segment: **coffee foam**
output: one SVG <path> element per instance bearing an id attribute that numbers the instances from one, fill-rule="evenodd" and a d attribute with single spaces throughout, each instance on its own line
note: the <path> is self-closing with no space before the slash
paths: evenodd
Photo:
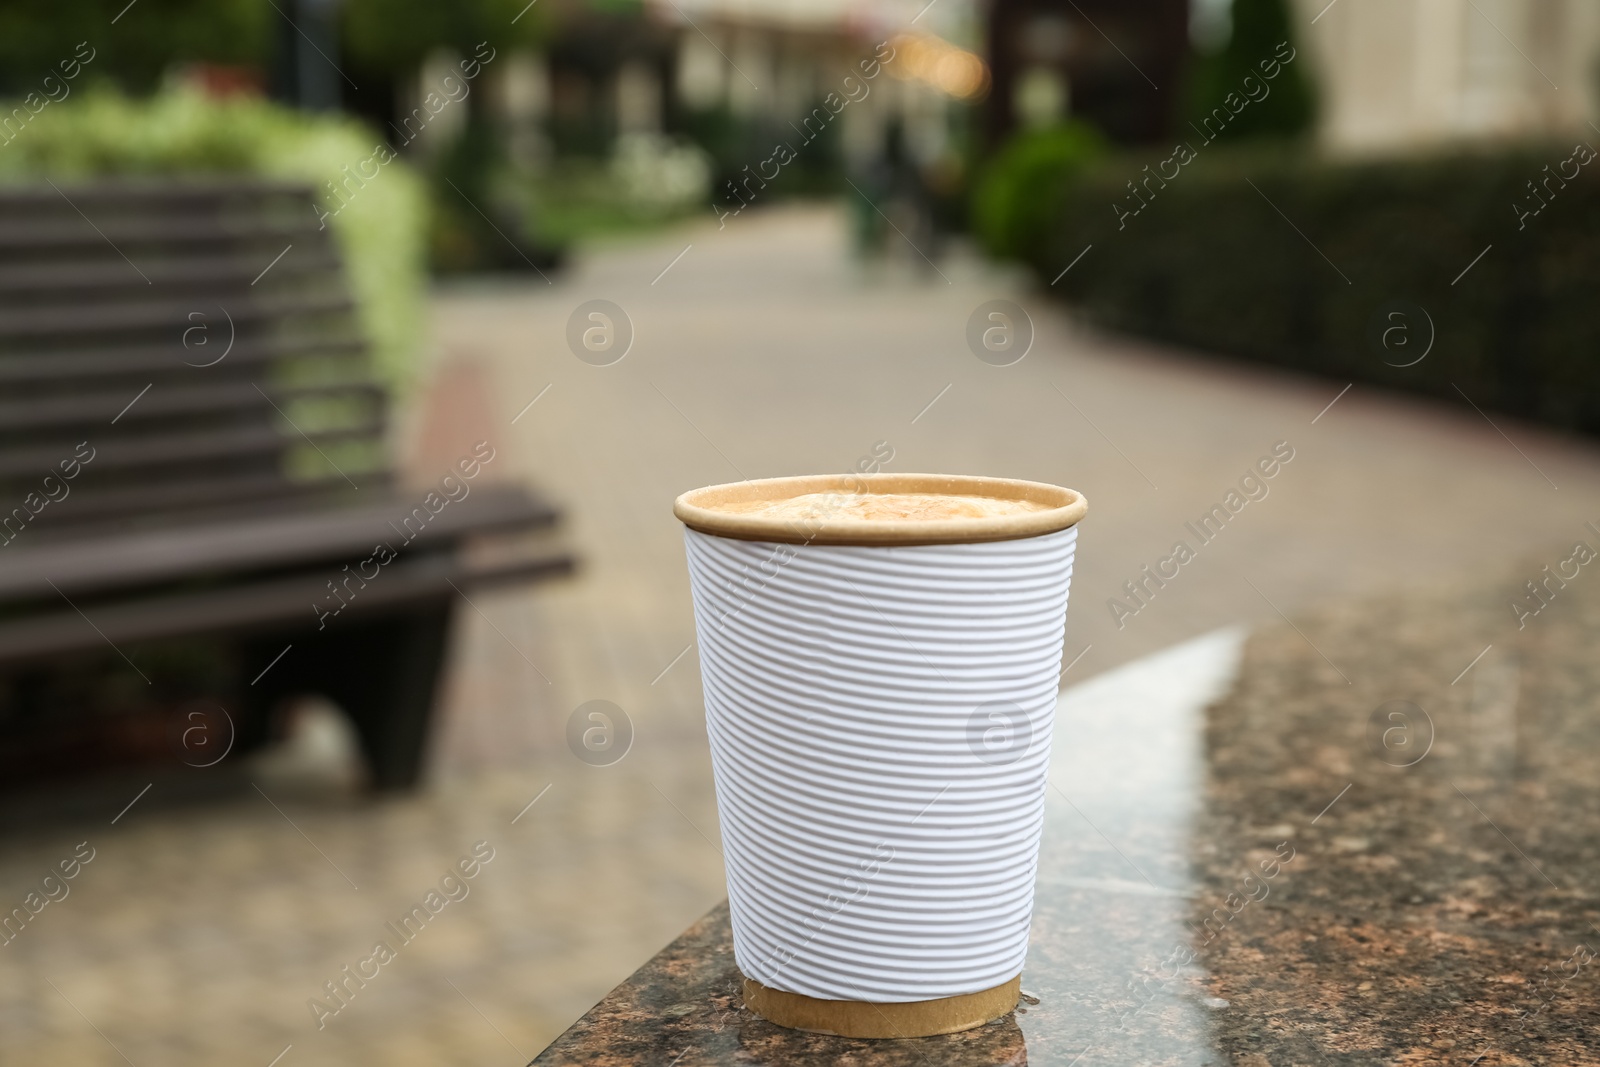
<path id="1" fill-rule="evenodd" d="M 1040 536 L 1073 526 L 1084 517 L 1088 503 L 1074 490 L 1046 483 L 984 476 L 880 472 L 863 474 L 799 475 L 708 486 L 682 493 L 674 503 L 674 514 L 691 530 L 722 537 L 779 543 L 901 546 L 939 544 L 969 544 Z"/>
<path id="2" fill-rule="evenodd" d="M 712 511 L 792 521 L 882 521 L 911 523 L 957 519 L 987 519 L 1048 511 L 1051 506 L 1030 501 L 971 495 L 928 493 L 824 493 L 803 494 L 780 499 L 739 502 L 719 502 L 706 505 Z"/>

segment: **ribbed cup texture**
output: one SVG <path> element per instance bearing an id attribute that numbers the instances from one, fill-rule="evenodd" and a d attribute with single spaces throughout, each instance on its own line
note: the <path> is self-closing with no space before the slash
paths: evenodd
<path id="1" fill-rule="evenodd" d="M 973 993 L 1004 983 L 1021 973 L 1027 945 L 1068 594 L 1076 537 L 1076 527 L 1032 538 L 976 544 L 888 547 L 789 545 L 728 539 L 685 530 L 737 962 L 742 973 L 772 988 L 827 999 L 896 1003 Z"/>

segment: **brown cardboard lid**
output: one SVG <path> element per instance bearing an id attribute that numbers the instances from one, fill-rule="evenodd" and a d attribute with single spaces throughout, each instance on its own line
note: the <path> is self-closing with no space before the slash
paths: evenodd
<path id="1" fill-rule="evenodd" d="M 853 1038 L 909 1038 L 954 1033 L 974 1028 L 1010 1013 L 1019 1001 L 1021 975 L 1007 982 L 979 992 L 924 1001 L 880 1004 L 861 1001 L 826 1000 L 770 988 L 748 977 L 743 977 L 743 998 L 746 1007 L 764 1019 L 785 1027 Z"/>
<path id="2" fill-rule="evenodd" d="M 1087 502 L 1080 492 L 1047 483 L 983 476 L 899 473 L 788 476 L 709 486 L 684 493 L 674 502 L 674 514 L 692 530 L 729 538 L 799 544 L 874 545 L 917 545 L 985 542 L 1032 537 L 1073 526 L 1087 514 Z M 829 517 L 825 509 L 801 519 L 718 510 L 718 505 L 778 501 L 811 494 L 847 495 L 916 493 L 984 497 L 1043 505 L 1043 509 L 1008 515 L 921 520 L 869 520 L 850 517 Z"/>

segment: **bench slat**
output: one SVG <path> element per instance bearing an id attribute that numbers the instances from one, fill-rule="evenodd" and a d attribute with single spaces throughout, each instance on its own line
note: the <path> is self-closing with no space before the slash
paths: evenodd
<path id="1" fill-rule="evenodd" d="M 13 222 L 0 229 L 0 250 L 11 252 L 72 248 L 104 249 L 108 256 L 116 257 L 116 251 L 107 245 L 112 242 L 126 253 L 149 246 L 168 247 L 227 245 L 292 241 L 310 234 L 326 233 L 309 209 L 303 218 L 265 218 L 242 216 L 237 219 L 174 216 L 170 219 L 107 219 L 90 225 L 64 204 L 65 215 L 58 221 Z"/>
<path id="2" fill-rule="evenodd" d="M 163 177 L 159 180 L 135 178 L 100 179 L 72 185 L 67 192 L 74 204 L 92 203 L 106 206 L 127 205 L 143 209 L 165 207 L 188 209 L 238 202 L 262 203 L 283 200 L 303 204 L 314 195 L 312 186 L 305 183 L 256 177 L 242 174 L 214 177 Z M 62 192 L 48 185 L 0 185 L 0 211 L 23 210 L 34 212 L 44 207 L 66 203 Z"/>
<path id="3" fill-rule="evenodd" d="M 31 660 L 44 656 L 106 649 L 108 641 L 118 646 L 203 632 L 211 635 L 244 633 L 302 623 L 314 630 L 318 617 L 311 607 L 328 594 L 318 577 L 299 575 L 289 578 L 89 608 L 86 613 L 93 625 L 71 608 L 23 620 L 0 622 L 0 664 Z M 516 581 L 571 573 L 572 558 L 555 547 L 546 552 L 490 565 L 473 565 L 446 553 L 393 562 L 339 613 L 325 622 L 331 632 L 349 618 L 397 609 L 408 603 L 456 597 L 459 587 Z"/>
<path id="4" fill-rule="evenodd" d="M 196 523 L 103 535 L 59 539 L 45 545 L 25 545 L 29 529 L 23 528 L 14 545 L 0 547 L 0 600 L 53 595 L 50 581 L 69 595 L 96 593 L 171 580 L 188 574 L 297 565 L 327 560 L 357 561 L 370 555 L 378 542 L 387 543 L 404 557 L 406 533 L 414 533 L 411 548 L 448 542 L 470 532 L 547 526 L 558 516 L 549 504 L 517 486 L 473 486 L 464 500 L 447 504 L 425 523 L 414 519 L 409 529 L 402 524 L 422 502 L 428 490 L 388 494 L 368 504 L 306 512 L 289 512 L 226 522 Z M 336 565 L 321 580 L 334 577 Z"/>
<path id="5" fill-rule="evenodd" d="M 305 438 L 266 427 L 115 438 L 103 435 L 90 444 L 95 448 L 94 469 L 146 467 L 163 464 L 191 466 L 227 459 L 274 455 L 304 443 Z M 61 460 L 73 456 L 76 443 L 62 440 L 54 444 L 0 452 L 0 479 L 52 472 Z M 381 437 L 385 425 L 381 419 L 372 419 L 358 425 L 308 433 L 308 439 L 318 445 Z"/>
<path id="6" fill-rule="evenodd" d="M 199 300 L 169 302 L 118 302 L 83 308 L 46 307 L 33 311 L 12 309 L 0 317 L 0 341 L 17 338 L 31 338 L 106 332 L 147 330 L 161 328 L 171 330 L 175 342 L 180 340 L 184 329 L 193 324 L 187 317 L 190 312 L 210 310 Z M 317 315 L 328 315 L 352 312 L 354 305 L 342 292 L 324 295 L 288 297 L 252 297 L 227 309 L 235 324 Z"/>
<path id="7" fill-rule="evenodd" d="M 213 414 L 225 419 L 240 410 L 269 409 L 268 399 L 280 405 L 307 397 L 357 396 L 378 404 L 386 394 L 377 383 L 364 379 L 295 386 L 262 385 L 266 398 L 250 382 L 229 382 L 204 386 L 153 388 L 129 408 L 131 395 L 125 392 L 80 394 L 0 403 L 0 432 L 71 426 L 102 426 L 117 418 L 122 429 L 131 429 L 139 423 L 181 415 Z"/>
<path id="8" fill-rule="evenodd" d="M 62 508 L 47 507 L 34 521 L 48 524 L 52 538 L 61 530 L 70 537 L 76 530 L 120 519 L 119 527 L 208 522 L 287 507 L 320 509 L 325 505 L 352 498 L 358 491 L 336 475 L 310 481 L 288 481 L 279 473 L 255 475 L 240 472 L 221 477 L 192 477 L 157 483 L 142 482 L 118 488 L 100 489 L 78 483 L 71 491 L 70 506 Z M 389 470 L 362 471 L 360 491 L 388 492 L 393 488 L 393 474 Z"/>
<path id="9" fill-rule="evenodd" d="M 221 375 L 242 364 L 261 364 L 279 359 L 307 357 L 352 358 L 365 354 L 366 342 L 357 336 L 299 337 L 267 337 L 237 340 L 230 351 L 227 347 L 227 322 L 212 308 L 206 308 L 207 344 L 184 348 L 180 334 L 170 345 L 102 346 L 20 354 L 0 354 L 0 383 L 46 382 L 95 377 L 124 377 L 166 373 L 192 378 L 197 368 Z M 185 318 L 186 327 L 195 323 Z M 220 359 L 210 367 L 202 366 Z"/>
<path id="10" fill-rule="evenodd" d="M 69 260 L 35 263 L 20 267 L 0 267 L 0 298 L 30 297 L 36 299 L 82 301 L 86 295 L 135 288 L 142 292 L 172 287 L 207 290 L 225 286 L 246 288 L 259 277 L 267 264 L 260 257 L 222 256 L 206 255 L 139 263 L 143 278 L 118 257 L 88 261 Z M 335 273 L 339 268 L 339 259 L 328 246 L 302 250 L 298 247 L 271 268 L 283 277 Z"/>

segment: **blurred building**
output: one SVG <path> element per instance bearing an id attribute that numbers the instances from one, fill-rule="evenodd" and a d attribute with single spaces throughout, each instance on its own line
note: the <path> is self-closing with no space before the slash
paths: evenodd
<path id="1" fill-rule="evenodd" d="M 675 45 L 674 36 L 653 19 L 636 18 L 632 13 L 589 9 L 580 16 L 563 19 L 544 56 L 547 74 L 548 127 L 559 151 L 604 154 L 619 132 L 658 132 L 662 128 L 667 100 L 664 86 L 670 82 Z"/>
<path id="2" fill-rule="evenodd" d="M 646 6 L 660 22 L 679 28 L 673 95 L 680 108 L 703 111 L 726 107 L 738 116 L 765 121 L 781 131 L 797 125 L 831 94 L 854 97 L 839 113 L 840 134 L 846 159 L 871 153 L 888 124 L 900 124 L 912 153 L 928 163 L 948 149 L 952 105 L 981 97 L 988 87 L 988 68 L 978 56 L 983 27 L 971 0 L 766 0 L 653 0 Z M 852 87 L 861 81 L 860 62 L 875 54 L 897 57 L 881 68 L 889 77 L 873 77 L 866 93 Z"/>
<path id="3" fill-rule="evenodd" d="M 972 0 L 806 0 L 645 0 L 642 15 L 570 4 L 563 7 L 554 34 L 540 53 L 520 52 L 504 61 L 498 73 L 497 106 L 512 136 L 514 157 L 531 160 L 550 153 L 605 155 L 620 134 L 705 133 L 711 115 L 712 133 L 733 128 L 768 150 L 775 136 L 791 137 L 829 96 L 851 99 L 828 120 L 830 149 L 848 157 L 870 152 L 889 124 L 900 123 L 913 152 L 927 161 L 948 150 L 952 108 L 987 92 L 989 69 L 980 57 L 983 24 Z M 862 90 L 860 62 L 891 50 L 898 58 L 877 68 Z M 536 143 L 547 134 L 554 144 Z"/>
<path id="4" fill-rule="evenodd" d="M 1330 147 L 1351 152 L 1376 152 L 1470 139 L 1564 135 L 1581 130 L 1596 136 L 1586 123 L 1597 119 L 1596 99 L 1600 78 L 1600 5 L 1591 0 L 1334 0 L 1294 0 L 1302 41 L 1317 68 L 1321 102 L 1321 136 Z"/>
<path id="5" fill-rule="evenodd" d="M 1071 115 L 1089 121 L 1113 140 L 1125 143 L 1148 142 L 1164 136 L 1172 128 L 1181 98 L 1182 71 L 1189 51 L 1189 0 L 994 0 L 986 5 L 986 37 L 994 84 L 985 111 L 986 142 L 995 145 L 1019 127 L 1047 125 Z"/>

